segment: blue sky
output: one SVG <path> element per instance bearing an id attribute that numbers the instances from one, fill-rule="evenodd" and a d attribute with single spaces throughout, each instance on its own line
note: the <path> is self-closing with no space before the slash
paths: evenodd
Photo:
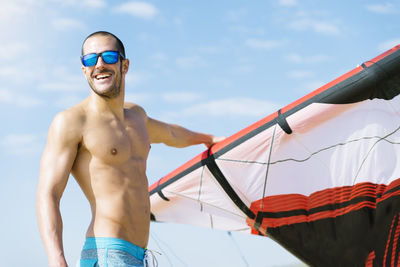
<path id="1" fill-rule="evenodd" d="M 127 79 L 126 95 L 128 100 L 142 105 L 150 116 L 169 122 L 173 122 L 194 130 L 227 136 L 234 133 L 394 46 L 400 43 L 400 27 L 398 21 L 400 2 L 356 0 L 350 1 L 284 0 L 226 1 L 193 1 L 173 0 L 169 1 L 73 0 L 0 0 L 0 120 L 0 158 L 3 174 L 0 179 L 1 235 L 0 255 L 4 266 L 46 266 L 47 259 L 38 233 L 34 205 L 40 157 L 45 144 L 47 129 L 54 115 L 84 99 L 90 90 L 80 68 L 79 56 L 82 41 L 89 34 L 98 30 L 107 30 L 116 34 L 124 42 L 131 66 Z M 231 237 L 225 232 L 171 224 L 153 224 L 149 247 L 164 254 L 158 258 L 162 266 L 246 266 L 245 261 L 251 266 L 297 266 L 300 262 L 268 238 L 234 233 Z M 71 177 L 62 201 L 65 249 L 69 264 L 73 267 L 80 252 L 91 211 L 75 182 Z M 148 163 L 148 177 L 151 184 L 205 149 L 201 146 L 178 150 L 155 144 L 152 148 Z"/>

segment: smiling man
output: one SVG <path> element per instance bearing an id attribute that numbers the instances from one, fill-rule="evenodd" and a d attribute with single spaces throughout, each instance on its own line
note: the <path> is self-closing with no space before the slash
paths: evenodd
<path id="1" fill-rule="evenodd" d="M 75 106 L 56 115 L 50 126 L 46 147 L 42 156 L 36 206 L 40 232 L 46 249 L 50 266 L 67 266 L 64 254 L 62 239 L 62 220 L 59 207 L 61 198 L 71 172 L 91 205 L 92 219 L 87 231 L 87 237 L 81 255 L 80 266 L 143 266 L 146 256 L 146 248 L 149 236 L 150 216 L 150 208 L 146 170 L 146 165 L 151 143 L 162 143 L 175 147 L 182 147 L 198 144 L 204 144 L 208 147 L 222 139 L 208 134 L 197 133 L 176 125 L 166 123 L 150 118 L 142 108 L 136 104 L 124 102 L 125 86 L 125 77 L 129 68 L 129 61 L 125 56 L 124 46 L 116 36 L 107 32 L 96 32 L 86 38 L 82 47 L 82 70 L 92 90 L 87 98 Z"/>

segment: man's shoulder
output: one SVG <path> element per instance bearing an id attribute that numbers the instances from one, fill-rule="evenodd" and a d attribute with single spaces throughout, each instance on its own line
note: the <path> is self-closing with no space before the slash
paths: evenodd
<path id="1" fill-rule="evenodd" d="M 86 117 L 86 113 L 84 107 L 82 103 L 80 103 L 60 112 L 57 114 L 56 114 L 55 118 L 58 118 L 59 120 L 68 121 L 68 122 L 73 121 L 79 122 L 85 118 Z"/>
<path id="2" fill-rule="evenodd" d="M 71 133 L 74 132 L 79 132 L 81 131 L 83 126 L 86 119 L 86 114 L 82 105 L 80 104 L 79 104 L 74 106 L 60 112 L 56 114 L 51 124 L 51 127 L 62 131 L 67 130 Z"/>
<path id="3" fill-rule="evenodd" d="M 130 102 L 125 102 L 124 105 L 124 109 L 130 112 L 133 112 L 137 114 L 138 115 L 142 116 L 147 117 L 147 115 L 145 111 L 140 105 Z"/>

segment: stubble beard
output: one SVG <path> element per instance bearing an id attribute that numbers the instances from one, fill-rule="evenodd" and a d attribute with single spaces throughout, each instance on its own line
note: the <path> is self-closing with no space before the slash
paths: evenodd
<path id="1" fill-rule="evenodd" d="M 101 92 L 99 89 L 98 91 L 93 81 L 94 77 L 89 80 L 89 84 L 93 92 L 102 97 L 112 99 L 117 97 L 120 95 L 121 89 L 122 74 L 120 70 L 120 72 L 119 75 L 115 75 L 115 73 L 109 70 L 105 70 L 104 73 L 105 71 L 110 72 L 112 72 L 115 78 L 115 80 L 111 86 L 104 91 L 106 92 Z"/>

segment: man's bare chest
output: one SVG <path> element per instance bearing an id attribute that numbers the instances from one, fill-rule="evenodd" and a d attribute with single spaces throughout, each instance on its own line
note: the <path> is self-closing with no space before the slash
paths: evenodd
<path id="1" fill-rule="evenodd" d="M 102 120 L 89 121 L 83 135 L 83 143 L 90 155 L 107 163 L 123 163 L 131 159 L 146 159 L 148 155 L 150 144 L 145 122 L 139 119 L 133 119 L 122 122 L 114 119 L 100 119 Z"/>

